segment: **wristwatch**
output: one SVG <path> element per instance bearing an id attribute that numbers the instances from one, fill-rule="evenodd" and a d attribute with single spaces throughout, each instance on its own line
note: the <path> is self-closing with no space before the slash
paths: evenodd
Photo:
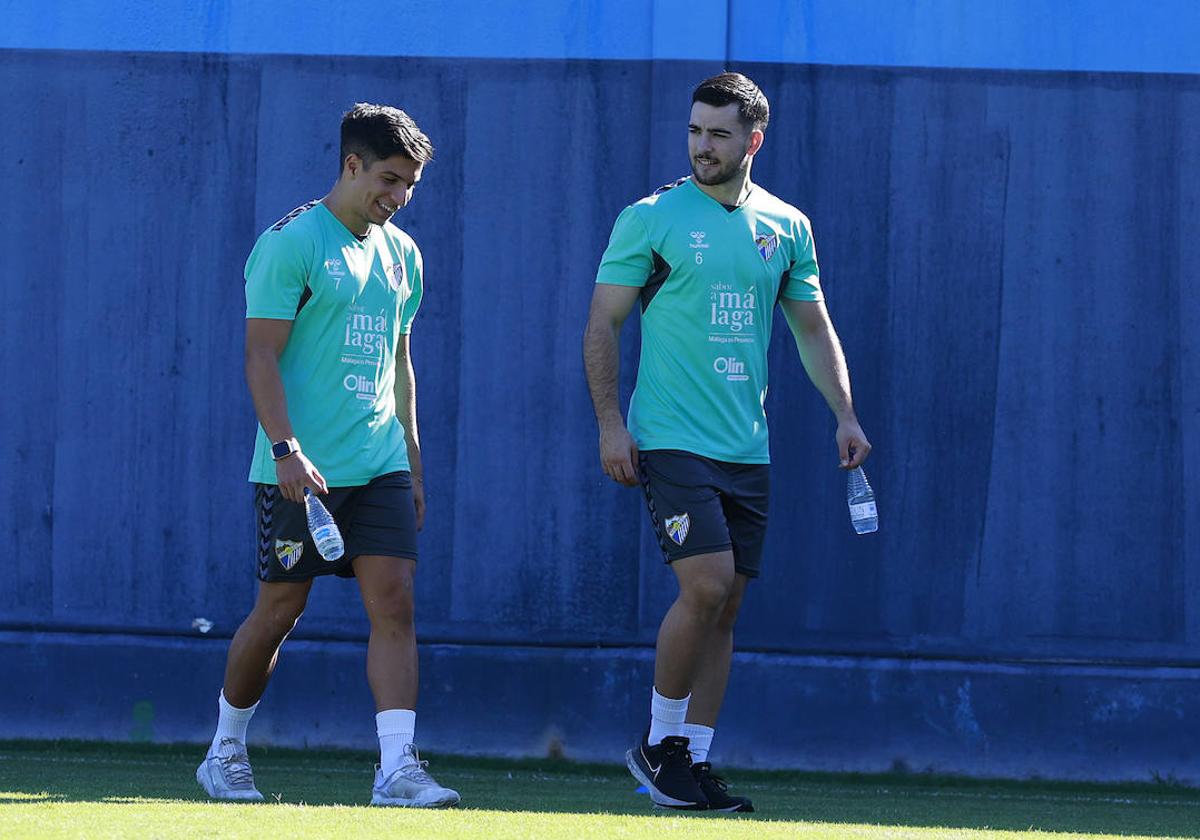
<path id="1" fill-rule="evenodd" d="M 272 456 L 275 461 L 281 460 L 301 450 L 296 438 L 288 438 L 272 444 L 271 449 Z"/>

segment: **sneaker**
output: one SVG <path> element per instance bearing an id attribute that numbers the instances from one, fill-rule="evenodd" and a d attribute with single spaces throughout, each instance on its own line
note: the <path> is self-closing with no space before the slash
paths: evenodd
<path id="1" fill-rule="evenodd" d="M 687 810 L 706 810 L 708 802 L 691 772 L 691 762 L 687 738 L 676 736 L 667 737 L 659 745 L 649 746 L 647 733 L 635 747 L 626 752 L 627 766 L 632 775 L 646 787 L 654 804 L 663 807 Z"/>
<path id="2" fill-rule="evenodd" d="M 245 745 L 237 739 L 225 737 L 221 739 L 215 752 L 211 752 L 196 770 L 196 779 L 210 797 L 218 800 L 239 801 L 263 801 L 263 796 L 255 787 L 252 772 Z"/>
<path id="3" fill-rule="evenodd" d="M 439 785 L 425 770 L 429 762 L 420 760 L 415 747 L 410 744 L 405 747 L 405 753 L 411 757 L 412 761 L 395 770 L 385 780 L 381 768 L 376 764 L 371 805 L 437 808 L 454 806 L 460 802 L 460 796 L 456 791 Z"/>
<path id="4" fill-rule="evenodd" d="M 722 777 L 713 774 L 710 762 L 705 761 L 693 764 L 691 770 L 693 776 L 702 792 L 708 801 L 709 810 L 728 812 L 750 813 L 754 811 L 751 801 L 746 797 L 731 796 L 727 793 L 728 785 Z"/>

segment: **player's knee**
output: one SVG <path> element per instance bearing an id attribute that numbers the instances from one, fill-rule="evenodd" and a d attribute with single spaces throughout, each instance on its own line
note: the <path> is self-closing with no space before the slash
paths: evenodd
<path id="1" fill-rule="evenodd" d="M 302 611 L 272 609 L 256 607 L 247 620 L 258 636 L 272 639 L 277 644 L 282 642 L 290 633 L 298 622 Z"/>
<path id="2" fill-rule="evenodd" d="M 295 627 L 303 613 L 306 603 L 306 597 L 260 597 L 254 608 L 252 616 L 263 631 L 280 638 L 286 636 Z"/>
<path id="3" fill-rule="evenodd" d="M 407 626 L 413 624 L 414 616 L 413 589 L 411 581 L 399 578 L 379 588 L 372 593 L 366 604 L 369 619 L 374 624 L 402 625 Z"/>
<path id="4" fill-rule="evenodd" d="M 688 582 L 681 591 L 681 595 L 694 609 L 715 617 L 720 615 L 725 608 L 733 589 L 733 576 L 708 575 Z"/>
<path id="5" fill-rule="evenodd" d="M 276 605 L 266 614 L 266 623 L 273 634 L 281 638 L 290 633 L 296 626 L 303 613 L 305 604 L 284 603 Z"/>

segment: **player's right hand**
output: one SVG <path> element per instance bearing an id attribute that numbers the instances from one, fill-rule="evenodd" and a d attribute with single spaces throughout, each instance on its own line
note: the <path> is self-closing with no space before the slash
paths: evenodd
<path id="1" fill-rule="evenodd" d="M 638 484 L 638 449 L 625 425 L 621 423 L 601 428 L 599 445 L 602 468 L 607 475 L 615 481 L 625 486 L 634 486 Z"/>
<path id="2" fill-rule="evenodd" d="M 329 491 L 324 478 L 302 451 L 298 451 L 293 454 L 275 462 L 278 485 L 283 496 L 291 502 L 304 503 L 304 490 L 307 486 L 315 493 L 324 494 Z"/>

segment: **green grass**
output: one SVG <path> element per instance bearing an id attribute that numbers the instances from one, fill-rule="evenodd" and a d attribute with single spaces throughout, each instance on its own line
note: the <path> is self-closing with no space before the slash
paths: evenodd
<path id="1" fill-rule="evenodd" d="M 912 775 L 864 776 L 737 771 L 729 774 L 735 792 L 752 796 L 758 811 L 749 815 L 683 815 L 652 810 L 623 767 L 553 761 L 505 761 L 434 756 L 430 768 L 439 780 L 463 793 L 461 808 L 434 812 L 368 808 L 373 756 L 366 753 L 250 748 L 258 785 L 268 800 L 266 804 L 234 805 L 207 802 L 192 776 L 204 747 L 28 742 L 0 742 L 0 838 L 261 838 L 330 837 L 346 840 L 361 838 L 540 838 L 571 840 L 590 838 L 865 838 L 997 838 L 1045 836 L 1044 831 L 1070 837 L 1200 837 L 1200 792 L 1165 784 L 1109 785 L 991 782 Z"/>

